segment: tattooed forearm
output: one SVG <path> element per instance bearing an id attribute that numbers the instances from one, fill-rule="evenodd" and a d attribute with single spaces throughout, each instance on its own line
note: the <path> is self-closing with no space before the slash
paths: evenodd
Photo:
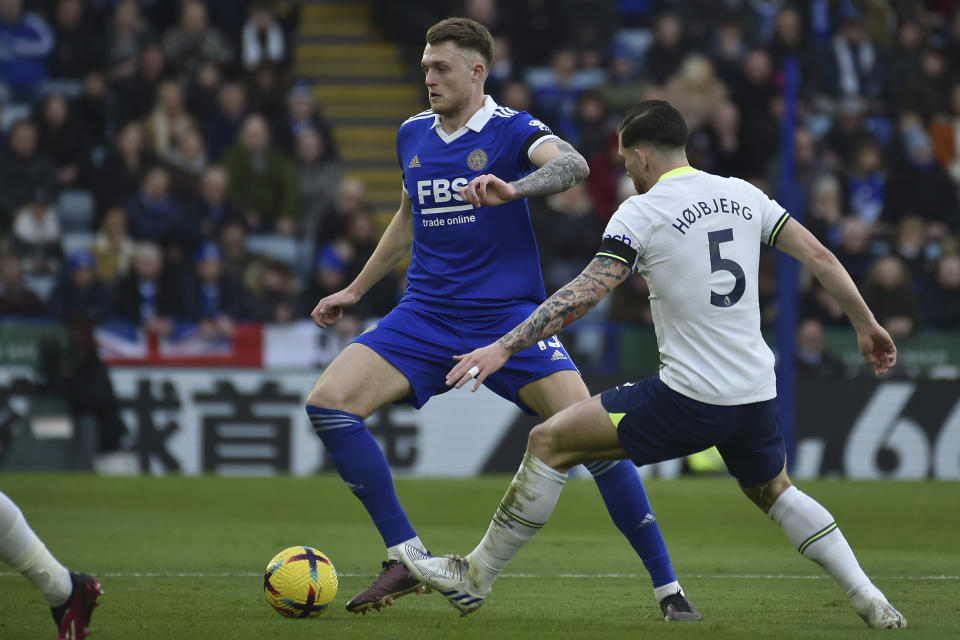
<path id="1" fill-rule="evenodd" d="M 553 194 L 566 190 L 585 179 L 589 173 L 589 168 L 585 159 L 568 143 L 562 140 L 555 143 L 560 153 L 548 161 L 541 167 L 529 175 L 510 184 L 516 189 L 517 197 L 524 197 Z"/>
<path id="2" fill-rule="evenodd" d="M 631 267 L 610 257 L 597 256 L 581 274 L 542 303 L 525 321 L 499 340 L 499 344 L 512 353 L 516 353 L 536 343 L 557 333 L 563 328 L 585 315 L 603 299 L 609 292 L 630 275 Z"/>

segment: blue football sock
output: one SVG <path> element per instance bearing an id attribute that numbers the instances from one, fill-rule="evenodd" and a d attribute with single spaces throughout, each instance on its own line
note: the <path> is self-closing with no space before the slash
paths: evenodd
<path id="1" fill-rule="evenodd" d="M 629 460 L 596 462 L 585 465 L 594 478 L 613 521 L 628 540 L 642 560 L 650 576 L 655 588 L 677 580 L 666 546 L 645 491 L 641 478 L 635 466 Z"/>
<path id="2" fill-rule="evenodd" d="M 417 536 L 398 499 L 388 463 L 380 447 L 359 416 L 346 412 L 307 405 L 306 410 L 313 427 L 325 446 L 333 463 L 341 477 L 354 494 L 359 498 L 373 520 L 388 548 Z"/>

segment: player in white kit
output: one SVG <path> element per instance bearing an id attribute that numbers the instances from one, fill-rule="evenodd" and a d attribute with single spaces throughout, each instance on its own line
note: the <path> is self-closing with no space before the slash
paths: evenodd
<path id="1" fill-rule="evenodd" d="M 857 332 L 861 352 L 881 376 L 896 363 L 896 347 L 887 332 L 878 324 L 839 261 L 777 203 L 744 180 L 714 176 L 690 167 L 685 156 L 687 127 L 680 113 L 667 102 L 652 100 L 633 106 L 618 128 L 621 156 L 639 194 L 626 200 L 609 221 L 598 253 L 584 271 L 537 308 L 528 319 L 496 342 L 459 357 L 446 382 L 459 388 L 475 377 L 474 390 L 520 349 L 550 336 L 585 314 L 636 269 L 647 281 L 661 361 L 659 375 L 620 386 L 573 405 L 534 428 L 529 437 L 527 453 L 483 540 L 467 557 L 433 557 L 407 545 L 401 557 L 412 573 L 456 603 L 465 597 L 485 598 L 505 565 L 550 517 L 571 466 L 592 460 L 630 458 L 639 466 L 691 454 L 715 445 L 746 495 L 780 525 L 799 552 L 822 566 L 843 587 L 857 613 L 872 627 L 904 628 L 907 622 L 862 570 L 830 512 L 792 485 L 786 471 L 786 457 L 777 414 L 774 356 L 761 337 L 757 283 L 761 242 L 776 247 L 801 261 L 840 304 Z"/>

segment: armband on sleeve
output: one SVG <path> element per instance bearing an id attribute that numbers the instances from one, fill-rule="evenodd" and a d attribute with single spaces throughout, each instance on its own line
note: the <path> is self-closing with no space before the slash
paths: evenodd
<path id="1" fill-rule="evenodd" d="M 604 237 L 601 243 L 601 246 L 596 255 L 611 258 L 620 261 L 627 265 L 634 270 L 638 254 L 637 250 L 622 240 L 610 237 Z"/>

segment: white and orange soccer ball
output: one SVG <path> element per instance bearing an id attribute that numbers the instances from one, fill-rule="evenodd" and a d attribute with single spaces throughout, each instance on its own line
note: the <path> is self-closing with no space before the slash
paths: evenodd
<path id="1" fill-rule="evenodd" d="M 265 571 L 263 587 L 266 600 L 278 613 L 286 617 L 297 618 L 315 617 L 321 615 L 335 598 L 338 588 L 338 576 L 331 561 L 324 554 L 313 548 L 305 546 L 298 546 L 285 549 L 276 555 L 268 564 Z"/>

